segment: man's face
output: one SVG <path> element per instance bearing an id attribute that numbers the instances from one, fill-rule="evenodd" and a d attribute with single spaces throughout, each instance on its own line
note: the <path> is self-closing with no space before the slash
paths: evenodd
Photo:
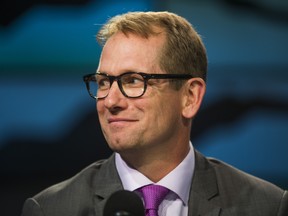
<path id="1" fill-rule="evenodd" d="M 97 109 L 102 130 L 110 148 L 118 153 L 132 152 L 156 149 L 160 150 L 168 146 L 167 143 L 176 142 L 181 132 L 182 119 L 181 110 L 181 90 L 177 91 L 170 86 L 168 81 L 160 80 L 149 80 L 145 94 L 139 98 L 126 98 L 120 91 L 117 82 L 113 82 L 107 98 L 97 100 Z M 161 34 L 157 36 L 150 37 L 147 39 L 131 34 L 127 37 L 122 33 L 117 33 L 108 40 L 103 49 L 99 64 L 98 71 L 111 75 L 116 76 L 129 71 L 149 73 L 166 73 L 161 71 L 158 62 L 159 51 L 162 47 L 164 43 L 164 36 Z"/>

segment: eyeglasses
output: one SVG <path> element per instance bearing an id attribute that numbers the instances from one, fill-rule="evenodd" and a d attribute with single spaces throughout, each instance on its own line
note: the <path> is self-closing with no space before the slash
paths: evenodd
<path id="1" fill-rule="evenodd" d="M 127 72 L 122 74 L 118 76 L 112 76 L 101 72 L 97 72 L 93 74 L 84 75 L 83 79 L 86 84 L 87 89 L 90 96 L 95 99 L 101 99 L 106 98 L 109 93 L 110 88 L 114 81 L 117 81 L 119 89 L 124 96 L 128 98 L 138 98 L 144 95 L 145 91 L 146 92 L 148 80 L 153 79 L 171 79 L 184 80 L 192 78 L 192 75 L 188 74 L 148 74 L 140 72 Z"/>

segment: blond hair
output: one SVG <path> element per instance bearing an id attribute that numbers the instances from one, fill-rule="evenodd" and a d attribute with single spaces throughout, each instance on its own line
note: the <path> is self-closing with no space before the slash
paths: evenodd
<path id="1" fill-rule="evenodd" d="M 97 35 L 97 40 L 103 46 L 109 38 L 117 32 L 121 32 L 127 35 L 130 33 L 138 35 L 145 38 L 149 38 L 151 36 L 159 34 L 159 29 L 165 33 L 166 37 L 166 41 L 159 57 L 159 62 L 160 68 L 168 73 L 185 73 L 193 75 L 195 77 L 199 77 L 206 81 L 207 65 L 207 61 L 206 50 L 200 36 L 186 19 L 180 16 L 170 12 L 130 12 L 113 17 L 101 28 Z"/>

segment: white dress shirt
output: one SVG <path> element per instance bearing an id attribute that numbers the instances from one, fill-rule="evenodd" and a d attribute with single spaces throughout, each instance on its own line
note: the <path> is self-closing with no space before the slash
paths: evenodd
<path id="1" fill-rule="evenodd" d="M 151 184 L 155 184 L 163 186 L 171 190 L 160 205 L 158 211 L 159 216 L 188 216 L 188 203 L 190 188 L 194 171 L 195 163 L 195 158 L 194 151 L 191 141 L 190 144 L 190 148 L 189 152 L 182 162 L 173 170 L 164 177 L 158 182 L 154 183 L 141 173 L 134 169 L 128 166 L 125 161 L 121 158 L 120 154 L 116 153 L 116 167 L 125 190 L 134 191 L 139 188 Z"/>

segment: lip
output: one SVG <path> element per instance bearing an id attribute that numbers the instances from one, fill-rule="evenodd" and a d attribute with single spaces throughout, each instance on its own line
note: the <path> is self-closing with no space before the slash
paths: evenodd
<path id="1" fill-rule="evenodd" d="M 121 123 L 124 122 L 122 123 L 127 122 L 136 122 L 137 120 L 126 118 L 122 118 L 118 117 L 116 118 L 108 118 L 108 122 L 109 124 L 116 123 Z"/>

